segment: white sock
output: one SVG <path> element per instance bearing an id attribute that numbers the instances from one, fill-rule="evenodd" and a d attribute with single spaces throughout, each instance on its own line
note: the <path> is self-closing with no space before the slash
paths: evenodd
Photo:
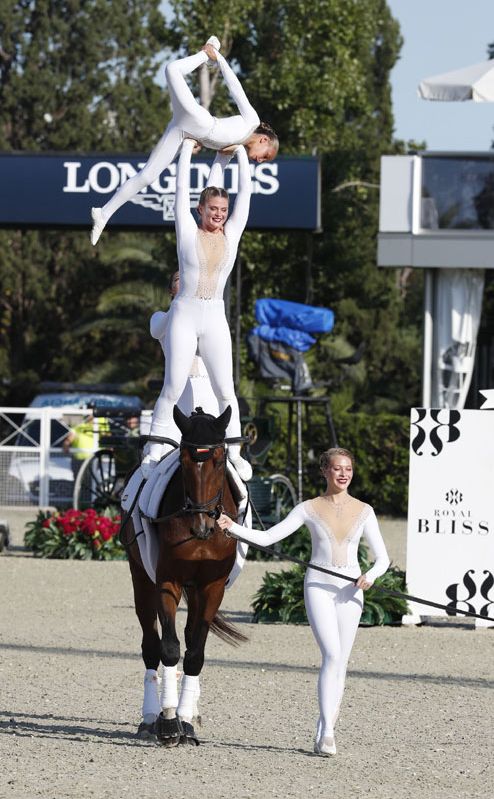
<path id="1" fill-rule="evenodd" d="M 157 671 L 152 669 L 146 669 L 144 677 L 144 693 L 142 709 L 142 715 L 147 724 L 149 723 L 158 717 L 161 709 L 160 705 L 158 692 L 159 680 Z"/>
<path id="2" fill-rule="evenodd" d="M 176 710 L 178 703 L 177 672 L 177 667 L 175 666 L 169 667 L 163 666 L 162 673 L 161 695 L 160 700 L 162 709 L 165 710 L 171 709 Z"/>
<path id="3" fill-rule="evenodd" d="M 182 680 L 180 698 L 177 709 L 177 716 L 182 719 L 190 722 L 194 716 L 194 711 L 197 707 L 197 699 L 200 692 L 199 683 L 199 676 L 192 676 L 184 674 Z"/>

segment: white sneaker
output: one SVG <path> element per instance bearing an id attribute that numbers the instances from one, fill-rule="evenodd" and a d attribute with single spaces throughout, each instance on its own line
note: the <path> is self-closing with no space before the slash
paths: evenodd
<path id="1" fill-rule="evenodd" d="M 91 210 L 91 215 L 93 222 L 93 227 L 91 233 L 91 242 L 93 246 L 95 246 L 100 237 L 102 232 L 106 225 L 106 223 L 103 219 L 102 214 L 102 209 L 98 207 L 93 207 Z"/>
<path id="2" fill-rule="evenodd" d="M 147 480 L 151 475 L 153 471 L 156 467 L 159 461 L 154 459 L 148 453 L 143 459 L 140 466 L 143 477 Z"/>
<path id="3" fill-rule="evenodd" d="M 239 455 L 235 457 L 229 455 L 229 459 L 232 464 L 243 481 L 245 482 L 249 481 L 252 477 L 253 473 L 252 468 L 250 463 Z"/>
<path id="4" fill-rule="evenodd" d="M 314 746 L 314 752 L 319 755 L 324 756 L 330 756 L 336 754 L 336 747 L 334 737 L 326 736 L 318 741 L 316 739 Z"/>
<path id="5" fill-rule="evenodd" d="M 221 44 L 219 40 L 216 36 L 212 36 L 207 40 L 206 44 L 208 44 L 215 48 L 219 53 L 221 46 Z M 213 60 L 209 58 L 205 64 L 209 67 L 218 67 L 218 62 Z"/>

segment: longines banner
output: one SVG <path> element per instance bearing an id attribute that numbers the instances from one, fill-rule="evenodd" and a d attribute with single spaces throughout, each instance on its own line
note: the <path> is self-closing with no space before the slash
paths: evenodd
<path id="1" fill-rule="evenodd" d="M 67 153 L 26 154 L 22 153 L 0 153 L 0 226 L 33 227 L 90 227 L 90 207 L 103 205 L 122 183 L 144 166 L 146 155 L 112 154 L 83 155 Z M 320 167 L 318 157 L 281 157 L 270 163 L 251 163 L 253 192 L 248 227 L 263 229 L 298 229 L 315 230 L 320 228 Z M 158 179 L 121 208 L 112 219 L 108 227 L 133 228 L 158 228 L 173 226 L 177 164 L 173 162 Z M 199 158 L 193 161 L 191 169 L 191 205 L 196 205 L 200 193 L 206 184 L 212 159 Z M 234 158 L 225 171 L 226 187 L 234 198 L 238 188 L 238 168 Z"/>
<path id="2" fill-rule="evenodd" d="M 414 408 L 411 412 L 410 466 L 407 547 L 407 578 L 408 592 L 451 607 L 457 604 L 462 609 L 494 618 L 494 414 L 485 411 Z M 413 604 L 413 614 L 446 615 L 444 611 Z M 479 626 L 494 626 L 489 623 L 475 620 Z"/>

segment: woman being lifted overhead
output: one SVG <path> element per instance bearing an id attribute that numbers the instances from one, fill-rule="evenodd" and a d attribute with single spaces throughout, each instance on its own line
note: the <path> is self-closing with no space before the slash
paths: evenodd
<path id="1" fill-rule="evenodd" d="M 166 167 L 171 164 L 180 148 L 184 138 L 193 138 L 210 149 L 219 150 L 232 145 L 243 144 L 250 158 L 260 163 L 275 158 L 278 151 L 278 138 L 270 126 L 260 122 L 258 115 L 249 102 L 238 79 L 226 61 L 219 52 L 220 41 L 213 35 L 200 52 L 168 64 L 166 68 L 166 75 L 173 114 L 171 121 L 142 170 L 124 183 L 108 202 L 101 208 L 92 208 L 93 227 L 90 241 L 95 245 L 108 221 L 120 207 L 157 179 Z M 224 118 L 216 118 L 196 101 L 185 79 L 185 75 L 189 74 L 208 61 L 218 63 L 227 86 L 240 114 Z"/>
<path id="2" fill-rule="evenodd" d="M 317 755 L 329 756 L 336 753 L 334 730 L 343 694 L 347 666 L 363 607 L 363 590 L 367 590 L 376 578 L 384 573 L 390 563 L 374 512 L 371 506 L 349 495 L 347 491 L 353 476 L 354 457 L 349 451 L 341 448 L 331 448 L 322 454 L 320 461 L 321 471 L 326 480 L 326 492 L 320 496 L 297 505 L 283 521 L 266 531 L 254 531 L 239 525 L 225 515 L 220 516 L 218 523 L 221 528 L 254 544 L 269 546 L 286 537 L 304 525 L 308 526 L 312 541 L 311 563 L 354 578 L 355 583 L 308 568 L 304 584 L 304 597 L 308 619 L 321 652 L 322 660 L 318 683 L 319 717 L 317 722 L 314 749 Z M 374 566 L 365 574 L 361 574 L 357 556 L 359 542 L 362 535 L 370 546 L 375 558 Z"/>

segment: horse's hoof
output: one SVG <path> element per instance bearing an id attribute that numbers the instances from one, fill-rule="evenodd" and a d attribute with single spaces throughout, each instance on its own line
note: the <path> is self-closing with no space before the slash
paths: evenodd
<path id="1" fill-rule="evenodd" d="M 136 734 L 139 739 L 144 740 L 156 740 L 155 722 L 149 723 L 145 723 L 144 721 L 140 723 Z"/>
<path id="2" fill-rule="evenodd" d="M 166 747 L 175 747 L 181 742 L 181 738 L 184 734 L 184 731 L 182 723 L 177 717 L 170 719 L 165 718 L 161 713 L 155 723 L 155 733 L 158 743 Z"/>
<path id="3" fill-rule="evenodd" d="M 182 721 L 183 733 L 180 738 L 180 744 L 189 744 L 194 746 L 198 746 L 201 744 L 195 734 L 194 728 L 192 724 L 188 722 Z"/>

